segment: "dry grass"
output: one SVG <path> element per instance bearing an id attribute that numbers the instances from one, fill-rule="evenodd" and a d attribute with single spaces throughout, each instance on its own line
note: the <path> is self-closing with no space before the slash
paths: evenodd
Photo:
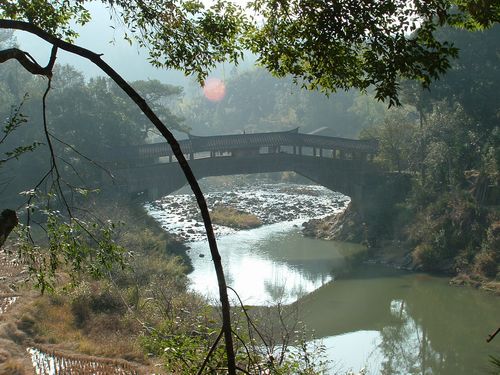
<path id="1" fill-rule="evenodd" d="M 487 279 L 477 274 L 473 274 L 461 273 L 453 278 L 450 282 L 451 285 L 460 286 L 470 286 L 476 288 L 481 289 L 494 294 L 500 296 L 500 281 Z"/>
<path id="2" fill-rule="evenodd" d="M 211 212 L 211 217 L 214 224 L 226 226 L 231 228 L 240 229 L 249 229 L 258 227 L 262 225 L 262 221 L 255 215 L 241 211 L 231 207 L 221 206 L 215 206 Z"/>
<path id="3" fill-rule="evenodd" d="M 489 282 L 485 282 L 481 287 L 481 289 L 496 294 L 494 295 L 500 296 L 500 281 L 487 281 Z"/>
<path id="4" fill-rule="evenodd" d="M 41 296 L 25 283 L 28 276 L 22 267 L 14 261 L 16 253 L 0 251 L 0 374 L 28 374 L 34 371 L 26 348 L 36 346 L 39 353 L 46 353 L 35 358 L 40 369 L 48 367 L 47 357 L 59 366 L 58 374 L 115 374 L 158 373 L 159 368 L 149 364 L 155 360 L 146 357 L 138 339 L 144 328 L 136 321 L 124 302 L 131 303 L 132 309 L 139 309 L 142 304 L 135 305 L 127 293 L 137 287 L 144 288 L 161 276 L 161 286 L 165 285 L 163 277 L 167 274 L 176 282 L 173 289 L 185 290 L 185 268 L 177 259 L 173 260 L 164 255 L 165 248 L 171 245 L 159 226 L 150 231 L 143 222 L 136 222 L 128 210 L 122 211 L 121 219 L 128 221 L 131 225 L 116 235 L 127 243 L 127 249 L 137 251 L 132 267 L 135 272 L 116 273 L 116 284 L 104 281 L 82 280 L 75 289 L 56 288 L 56 294 Z M 56 285 L 67 285 L 69 278 L 62 270 L 57 277 Z M 152 306 L 148 305 L 151 314 L 156 313 Z M 138 259 L 148 260 L 143 265 Z M 118 287 L 123 295 L 118 294 Z"/>
<path id="5" fill-rule="evenodd" d="M 26 369 L 25 365 L 23 361 L 16 359 L 10 358 L 4 362 L 0 365 L 0 370 L 1 374 L 6 375 L 22 375 L 26 374 Z"/>
<path id="6" fill-rule="evenodd" d="M 16 261 L 14 255 L 4 250 L 0 250 L 0 374 L 11 375 L 19 375 L 31 373 L 32 371 L 31 365 L 25 349 L 24 343 L 28 337 L 20 328 L 24 322 L 18 318 L 22 315 L 22 310 L 26 304 L 30 303 L 33 297 L 31 293 L 24 292 L 22 293 L 18 291 L 23 283 L 25 276 L 22 268 Z"/>
<path id="7" fill-rule="evenodd" d="M 38 300 L 34 306 L 36 338 L 48 343 L 57 344 L 61 348 L 86 354 L 144 362 L 145 359 L 141 349 L 137 343 L 136 338 L 140 328 L 137 323 L 117 314 L 93 313 L 89 315 L 83 325 L 76 324 L 74 313 L 68 300 L 54 299 L 43 297 Z"/>

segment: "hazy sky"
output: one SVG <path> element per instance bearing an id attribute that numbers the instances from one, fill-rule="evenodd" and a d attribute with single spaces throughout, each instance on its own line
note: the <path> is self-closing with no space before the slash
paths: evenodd
<path id="1" fill-rule="evenodd" d="M 104 54 L 102 58 L 123 76 L 128 81 L 143 79 L 157 79 L 165 83 L 186 86 L 195 80 L 178 71 L 154 68 L 147 61 L 147 51 L 140 50 L 136 44 L 131 46 L 123 39 L 124 29 L 113 20 L 109 20 L 109 11 L 100 3 L 91 3 L 90 8 L 92 15 L 92 21 L 82 27 L 77 27 L 80 36 L 74 43 L 95 52 Z M 16 32 L 17 39 L 22 48 L 34 56 L 41 65 L 45 65 L 50 53 L 50 46 L 36 37 L 24 32 Z M 71 64 L 88 76 L 102 75 L 99 69 L 91 63 L 81 58 L 63 51 L 59 51 L 57 62 Z M 226 63 L 225 66 L 218 69 L 214 72 L 214 76 L 221 76 L 228 73 L 233 67 Z"/>

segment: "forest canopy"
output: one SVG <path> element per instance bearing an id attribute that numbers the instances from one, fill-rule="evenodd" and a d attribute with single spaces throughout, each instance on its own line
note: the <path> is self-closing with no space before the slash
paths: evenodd
<path id="1" fill-rule="evenodd" d="M 217 0 L 210 6 L 196 0 L 108 0 L 103 2 L 109 9 L 110 15 L 127 26 L 130 38 L 149 50 L 150 62 L 159 67 L 179 69 L 203 83 L 210 69 L 224 61 L 238 63 L 247 49 L 257 55 L 257 62 L 278 77 L 290 76 L 300 85 L 329 93 L 339 89 L 355 88 L 364 91 L 373 88 L 377 99 L 388 101 L 390 105 L 400 104 L 401 80 L 413 80 L 425 87 L 445 73 L 458 53 L 457 47 L 437 33 L 444 26 L 478 29 L 485 28 L 500 20 L 500 4 L 493 1 L 404 0 L 372 1 L 342 0 L 254 0 L 245 8 L 228 1 Z M 207 206 L 200 188 L 176 140 L 164 124 L 176 124 L 175 116 L 165 113 L 165 120 L 153 111 L 154 100 L 148 104 L 137 91 L 100 58 L 99 53 L 80 48 L 70 43 L 76 36 L 73 25 L 87 23 L 91 17 L 87 1 L 1 0 L 0 5 L 0 29 L 23 30 L 43 38 L 53 46 L 50 60 L 45 68 L 33 59 L 28 52 L 14 47 L 0 51 L 0 63 L 14 58 L 31 73 L 49 78 L 42 98 L 44 135 L 50 151 L 51 194 L 47 198 L 45 208 L 49 249 L 45 259 L 53 277 L 60 260 L 59 254 L 64 253 L 75 271 L 82 270 L 82 259 L 89 259 L 89 273 L 98 275 L 110 271 L 114 263 L 124 266 L 124 249 L 112 243 L 112 227 L 89 226 L 73 215 L 62 186 L 61 164 L 54 150 L 58 135 L 50 133 L 47 118 L 46 98 L 51 89 L 52 77 L 58 71 L 54 66 L 58 48 L 62 48 L 92 61 L 114 80 L 168 141 L 196 196 L 204 222 L 218 278 L 228 373 L 236 374 L 236 366 L 227 289 Z M 498 220 L 482 212 L 483 197 L 473 193 L 478 189 L 464 189 L 470 180 L 465 179 L 460 158 L 455 152 L 464 132 L 470 134 L 471 122 L 466 118 L 455 138 L 442 140 L 443 132 L 433 125 L 442 123 L 440 115 L 453 112 L 462 118 L 462 112 L 452 108 L 422 122 L 419 131 L 427 131 L 419 150 L 429 151 L 410 172 L 420 173 L 419 183 L 413 187 L 414 202 L 406 209 L 419 214 L 412 233 L 417 258 L 425 267 L 450 258 L 464 270 L 473 266 L 488 276 L 498 269 L 498 254 L 492 245 L 498 240 L 492 234 Z M 113 93 L 108 81 L 101 79 L 88 83 L 106 99 L 116 99 L 118 121 L 125 108 L 120 108 L 120 95 Z M 485 159 L 496 165 L 494 142 L 477 142 Z M 452 243 L 468 228 L 464 223 L 481 226 L 465 241 Z M 476 136 L 490 139 L 499 127 L 482 125 Z M 56 194 L 66 209 L 67 217 L 49 209 Z M 485 176 L 486 183 L 473 183 L 479 187 L 489 183 L 490 179 L 498 176 L 497 167 L 480 172 L 479 177 Z M 39 248 L 22 249 L 33 260 L 40 256 Z M 425 115 L 423 98 L 414 94 L 420 115 Z M 426 226 L 437 214 L 446 218 L 431 228 Z M 113 143 L 121 141 L 105 133 L 103 138 Z M 39 283 L 45 283 L 44 274 L 33 269 L 39 276 Z M 402 163 L 395 163 L 400 172 L 408 168 Z M 133 131 L 147 131 L 147 126 L 141 125 Z M 450 116 L 447 124 L 455 124 L 457 119 Z M 27 214 L 29 219 L 32 206 L 29 198 Z M 102 269 L 96 269 L 94 259 L 101 263 Z M 450 254 L 449 248 L 458 249 L 458 253 Z M 434 111 L 440 103 L 431 102 Z M 452 208 L 448 202 L 458 202 Z"/>
<path id="2" fill-rule="evenodd" d="M 149 50 L 151 64 L 161 67 L 179 69 L 203 82 L 211 68 L 224 61 L 240 62 L 246 49 L 258 55 L 258 62 L 273 74 L 282 77 L 289 74 L 307 88 L 318 88 L 327 92 L 354 87 L 363 90 L 373 85 L 378 99 L 388 99 L 390 104 L 398 103 L 399 78 L 416 79 L 427 87 L 431 81 L 442 75 L 450 66 L 450 58 L 456 57 L 457 49 L 450 43 L 436 37 L 435 32 L 440 26 L 449 25 L 475 29 L 487 27 L 499 20 L 500 5 L 493 1 L 446 1 L 442 0 L 428 1 L 393 0 L 389 1 L 361 1 L 351 0 L 335 1 L 257 0 L 247 4 L 246 8 L 232 2 L 219 0 L 208 6 L 198 0 L 186 1 L 137 0 L 129 1 L 101 1 L 109 8 L 110 16 L 118 19 L 127 26 L 129 33 L 125 38 L 132 38 Z M 28 22 L 50 33 L 71 40 L 76 36 L 72 24 L 84 24 L 91 19 L 87 1 L 4 1 L 0 9 L 0 18 Z"/>

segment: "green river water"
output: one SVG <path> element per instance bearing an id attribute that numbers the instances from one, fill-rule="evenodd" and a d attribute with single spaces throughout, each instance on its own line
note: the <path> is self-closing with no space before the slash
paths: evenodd
<path id="1" fill-rule="evenodd" d="M 421 374 L 466 375 L 490 373 L 488 355 L 500 355 L 500 337 L 489 344 L 484 339 L 500 324 L 500 298 L 471 288 L 450 287 L 447 278 L 431 276 L 427 274 L 406 272 L 383 266 L 361 264 L 353 268 L 348 266 L 344 256 L 361 251 L 358 245 L 304 238 L 296 227 L 277 226 L 243 232 L 221 238 L 219 242 L 229 281 L 241 294 L 246 303 L 256 303 L 265 293 L 267 304 L 282 298 L 287 290 L 298 299 L 296 303 L 300 318 L 326 348 L 326 357 L 330 361 L 331 373 L 342 373 L 350 369 L 358 371 L 365 366 L 368 374 Z M 192 279 L 196 289 L 206 292 L 215 290 L 211 280 L 213 276 L 209 259 L 197 257 L 197 252 L 206 250 L 204 243 L 194 244 L 192 251 L 195 270 Z"/>
<path id="2" fill-rule="evenodd" d="M 351 369 L 356 373 L 364 367 L 367 374 L 402 375 L 412 374 L 429 375 L 460 375 L 491 374 L 489 355 L 500 357 L 500 336 L 490 343 L 486 343 L 486 336 L 500 326 L 500 298 L 472 288 L 450 286 L 447 278 L 403 271 L 379 265 L 360 264 L 352 266 L 351 257 L 364 250 L 360 245 L 306 238 L 300 232 L 301 223 L 308 218 L 339 212 L 343 198 L 338 194 L 317 186 L 301 185 L 264 185 L 256 183 L 236 190 L 218 190 L 208 197 L 212 205 L 223 202 L 268 218 L 274 215 L 276 222 L 252 230 L 238 231 L 216 228 L 219 235 L 218 243 L 228 284 L 237 291 L 246 305 L 267 306 L 278 303 L 291 304 L 309 331 L 314 332 L 315 342 L 325 348 L 325 357 L 329 360 L 330 374 L 344 374 Z M 170 232 L 193 233 L 189 253 L 194 269 L 190 276 L 193 289 L 210 297 L 217 301 L 217 282 L 207 243 L 203 239 L 202 226 L 187 212 L 195 209 L 193 196 L 179 194 L 170 196 L 148 207 L 149 212 Z M 292 212 L 284 219 L 275 215 Z"/>

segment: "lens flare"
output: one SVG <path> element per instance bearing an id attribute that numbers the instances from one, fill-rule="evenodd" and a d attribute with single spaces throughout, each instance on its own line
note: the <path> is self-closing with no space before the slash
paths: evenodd
<path id="1" fill-rule="evenodd" d="M 210 78 L 205 81 L 205 84 L 203 88 L 203 92 L 205 96 L 208 100 L 213 102 L 217 102 L 221 101 L 224 97 L 226 93 L 226 88 L 224 83 L 221 79 L 215 78 Z"/>

